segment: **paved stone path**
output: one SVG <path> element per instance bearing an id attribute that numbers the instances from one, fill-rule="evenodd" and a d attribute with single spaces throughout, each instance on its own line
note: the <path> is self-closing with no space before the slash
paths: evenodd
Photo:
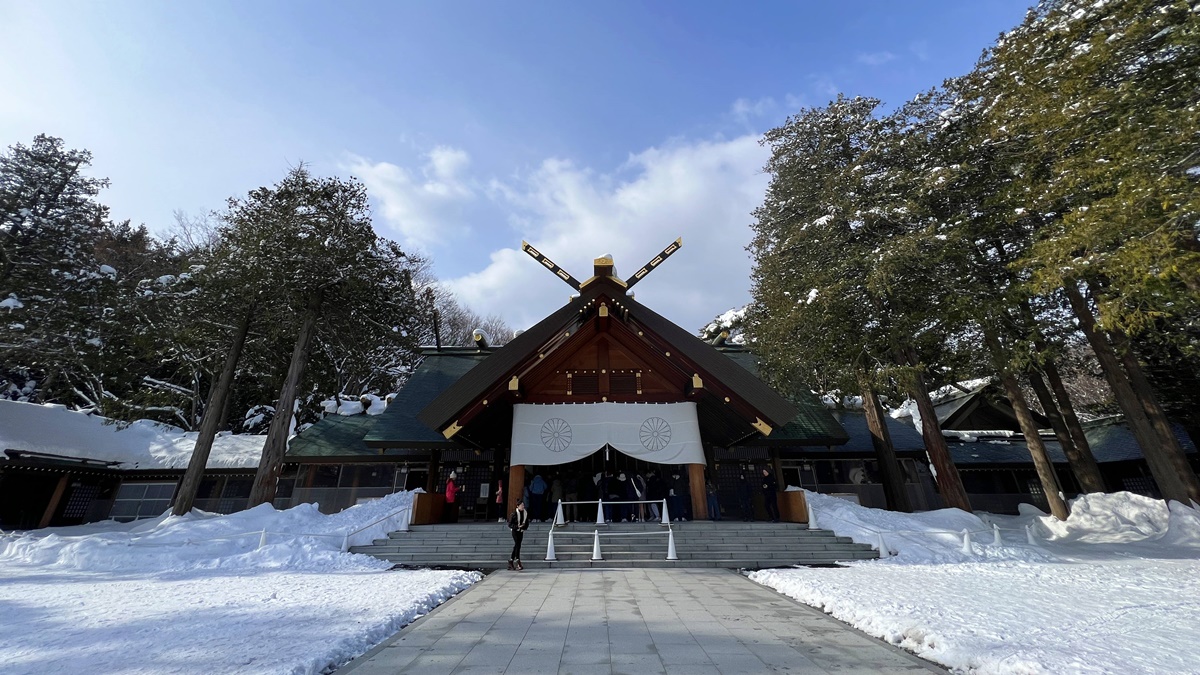
<path id="1" fill-rule="evenodd" d="M 396 673 L 628 673 L 640 675 L 655 673 L 887 673 L 944 672 L 940 668 L 878 640 L 869 637 L 813 609 L 756 584 L 733 571 L 720 569 L 598 569 L 496 572 L 339 671 L 337 675 L 377 675 Z"/>

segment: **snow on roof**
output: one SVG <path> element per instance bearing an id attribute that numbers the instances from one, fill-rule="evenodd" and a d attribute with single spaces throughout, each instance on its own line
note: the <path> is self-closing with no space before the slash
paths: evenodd
<path id="1" fill-rule="evenodd" d="M 377 415 L 385 411 L 390 400 L 396 395 L 390 393 L 385 399 L 373 394 L 364 394 L 357 399 L 343 398 L 339 400 L 329 399 L 321 403 L 326 414 L 335 414 L 343 416 L 349 416 L 362 414 Z"/>
<path id="2" fill-rule="evenodd" d="M 46 405 L 0 400 L 0 451 L 12 449 L 50 454 L 73 458 L 121 462 L 123 469 L 185 469 L 189 463 L 198 433 L 184 431 L 175 427 L 146 420 L 139 420 L 122 429 L 99 416 L 70 410 L 60 405 Z M 220 433 L 216 438 L 207 464 L 207 468 L 252 468 L 258 466 L 266 436 L 258 435 Z"/>

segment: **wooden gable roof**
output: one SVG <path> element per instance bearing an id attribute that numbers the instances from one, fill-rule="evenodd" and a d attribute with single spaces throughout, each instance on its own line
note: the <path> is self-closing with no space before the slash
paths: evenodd
<path id="1" fill-rule="evenodd" d="M 583 284 L 579 296 L 499 349 L 449 387 L 416 416 L 424 424 L 450 439 L 470 424 L 497 428 L 511 412 L 511 403 L 522 402 L 532 381 L 544 381 L 555 366 L 563 366 L 571 354 L 592 344 L 599 338 L 659 373 L 676 380 L 682 375 L 687 383 L 677 400 L 696 400 L 699 406 L 702 426 L 715 443 L 729 445 L 781 428 L 799 416 L 798 408 L 725 354 L 629 297 L 618 279 L 597 275 Z M 844 432 L 822 435 L 821 439 L 794 438 L 794 444 L 844 442 Z M 477 434 L 471 434 L 461 440 L 477 445 Z"/>

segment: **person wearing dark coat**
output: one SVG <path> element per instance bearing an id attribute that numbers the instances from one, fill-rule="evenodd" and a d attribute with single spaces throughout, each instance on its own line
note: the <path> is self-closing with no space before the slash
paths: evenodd
<path id="1" fill-rule="evenodd" d="M 750 522 L 754 520 L 754 515 L 752 497 L 752 486 L 750 480 L 745 473 L 740 474 L 737 486 L 737 495 L 741 514 L 743 522 Z"/>
<path id="2" fill-rule="evenodd" d="M 549 486 L 543 477 L 539 473 L 535 473 L 532 481 L 529 487 L 529 496 L 532 501 L 529 507 L 533 518 L 539 522 L 545 519 L 545 503 L 547 494 L 549 490 Z"/>
<path id="3" fill-rule="evenodd" d="M 776 523 L 780 522 L 780 514 L 777 500 L 778 484 L 775 478 L 767 468 L 762 469 L 762 486 L 764 502 L 770 521 Z"/>
<path id="4" fill-rule="evenodd" d="M 666 490 L 662 484 L 662 478 L 659 477 L 659 471 L 651 471 L 646 480 L 646 498 L 660 503 L 650 504 L 650 513 L 654 513 L 654 519 L 658 520 L 663 517 L 659 509 L 662 505 L 662 498 L 666 497 Z"/>
<path id="5" fill-rule="evenodd" d="M 682 480 L 677 469 L 666 482 L 668 509 L 668 515 L 673 521 L 687 520 L 684 509 L 686 490 L 685 492 L 686 481 Z"/>
<path id="6" fill-rule="evenodd" d="M 520 559 L 523 536 L 530 524 L 529 512 L 525 510 L 523 501 L 518 501 L 514 512 L 510 515 L 508 523 L 514 541 L 514 545 L 508 563 L 508 570 L 524 570 Z"/>

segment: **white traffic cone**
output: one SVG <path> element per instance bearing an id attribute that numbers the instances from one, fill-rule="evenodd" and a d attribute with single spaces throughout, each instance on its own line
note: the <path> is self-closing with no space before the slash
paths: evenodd
<path id="1" fill-rule="evenodd" d="M 591 560 L 595 561 L 599 561 L 603 560 L 600 547 L 600 542 L 599 533 L 596 529 L 594 536 L 594 542 L 593 551 L 592 555 Z"/>
<path id="2" fill-rule="evenodd" d="M 597 516 L 595 524 L 598 525 L 605 525 L 606 523 L 604 516 L 603 504 L 602 499 L 598 499 L 598 507 Z"/>
<path id="3" fill-rule="evenodd" d="M 973 550 L 971 544 L 971 538 L 969 530 L 965 529 L 962 530 L 963 540 L 962 553 L 969 555 L 973 554 Z"/>
<path id="4" fill-rule="evenodd" d="M 661 524 L 670 527 L 671 521 L 668 512 L 667 504 L 667 500 L 664 498 L 662 501 L 662 515 Z"/>
<path id="5" fill-rule="evenodd" d="M 551 528 L 549 532 L 548 542 L 545 560 L 548 561 L 556 561 L 556 556 L 553 538 L 553 528 Z"/>
<path id="6" fill-rule="evenodd" d="M 678 560 L 675 543 L 673 535 L 673 529 L 669 529 L 668 548 L 666 560 L 670 561 L 674 561 Z"/>
<path id="7" fill-rule="evenodd" d="M 556 514 L 554 522 L 554 526 L 565 526 L 566 523 L 564 515 L 563 505 L 561 499 L 558 503 Z"/>
<path id="8" fill-rule="evenodd" d="M 993 524 L 993 545 L 998 546 L 1002 543 L 1001 537 L 1000 530 L 997 524 Z"/>

